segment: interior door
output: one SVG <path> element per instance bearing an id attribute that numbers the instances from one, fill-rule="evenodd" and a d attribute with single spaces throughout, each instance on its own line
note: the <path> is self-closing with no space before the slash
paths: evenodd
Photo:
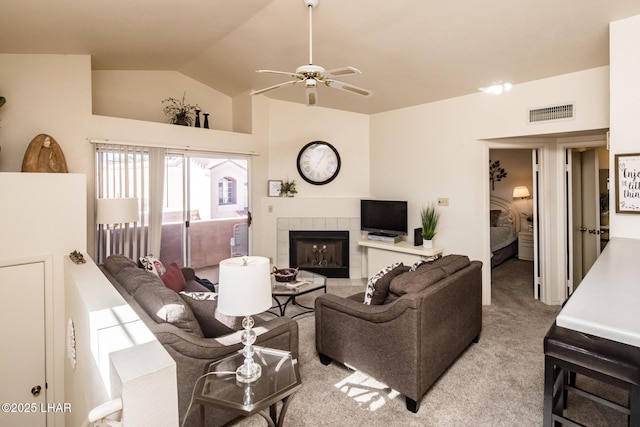
<path id="1" fill-rule="evenodd" d="M 0 426 L 40 427 L 46 426 L 46 410 L 41 412 L 41 408 L 46 408 L 45 333 L 45 270 L 44 261 L 0 267 L 0 289 L 3 295 L 0 299 L 0 322 L 3 342 L 0 354 L 0 376 L 2 383 L 0 390 L 0 402 L 3 406 L 0 412 Z"/>
<path id="2" fill-rule="evenodd" d="M 570 258 L 571 273 L 569 283 L 570 294 L 576 289 L 595 261 L 600 254 L 601 246 L 600 238 L 599 183 L 599 163 L 596 149 L 587 150 L 568 150 L 568 162 L 571 166 L 570 173 L 566 175 L 571 181 L 567 186 L 571 190 L 569 194 L 569 216 L 571 220 L 569 238 L 571 243 Z"/>
<path id="3" fill-rule="evenodd" d="M 540 262 L 541 258 L 540 241 L 539 206 L 539 198 L 540 172 L 539 151 L 535 148 L 532 152 L 533 189 L 532 194 L 533 203 L 532 207 L 533 225 L 533 243 L 534 247 L 533 254 L 534 270 L 533 295 L 535 299 L 540 299 L 541 287 L 541 267 Z"/>

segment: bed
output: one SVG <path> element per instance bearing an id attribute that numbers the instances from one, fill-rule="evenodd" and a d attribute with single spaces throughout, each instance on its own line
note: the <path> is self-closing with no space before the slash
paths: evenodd
<path id="1" fill-rule="evenodd" d="M 492 196 L 490 199 L 490 229 L 491 259 L 491 268 L 494 268 L 510 258 L 517 255 L 518 249 L 518 230 L 520 230 L 520 213 L 516 207 L 511 203 L 503 199 Z"/>

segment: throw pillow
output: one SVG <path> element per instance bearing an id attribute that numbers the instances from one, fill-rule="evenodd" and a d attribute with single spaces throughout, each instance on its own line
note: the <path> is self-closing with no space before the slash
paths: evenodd
<path id="1" fill-rule="evenodd" d="M 171 263 L 164 274 L 161 277 L 161 279 L 167 288 L 174 290 L 175 292 L 179 292 L 183 291 L 186 285 L 186 282 L 183 275 L 181 270 L 177 263 Z"/>
<path id="2" fill-rule="evenodd" d="M 502 211 L 498 209 L 496 210 L 490 210 L 490 226 L 492 227 L 496 227 L 497 225 L 498 220 Z"/>
<path id="3" fill-rule="evenodd" d="M 146 256 L 139 259 L 141 265 L 145 270 L 155 273 L 159 278 L 166 273 L 166 269 L 160 260 L 151 254 Z"/>
<path id="4" fill-rule="evenodd" d="M 398 267 L 404 267 L 402 263 L 397 262 L 382 269 L 369 279 L 367 283 L 364 300 L 364 304 L 369 305 L 379 305 L 383 303 L 387 296 L 391 279 L 397 275 L 402 269 Z"/>

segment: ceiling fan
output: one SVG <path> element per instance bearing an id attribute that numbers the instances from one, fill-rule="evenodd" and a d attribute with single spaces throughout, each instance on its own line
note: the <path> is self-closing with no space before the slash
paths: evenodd
<path id="1" fill-rule="evenodd" d="M 334 77 L 355 74 L 361 74 L 360 70 L 350 66 L 327 70 L 320 66 L 313 64 L 312 55 L 312 20 L 313 8 L 318 6 L 320 0 L 303 0 L 309 11 L 309 64 L 298 67 L 295 72 L 291 72 L 268 70 L 257 70 L 258 73 L 269 73 L 286 75 L 295 78 L 293 80 L 278 84 L 258 90 L 251 91 L 250 94 L 255 95 L 286 86 L 293 85 L 304 82 L 306 91 L 306 103 L 311 106 L 317 104 L 318 100 L 318 93 L 317 88 L 319 84 L 324 84 L 329 87 L 341 90 L 365 97 L 371 96 L 372 93 L 368 90 L 339 81 L 334 79 Z"/>

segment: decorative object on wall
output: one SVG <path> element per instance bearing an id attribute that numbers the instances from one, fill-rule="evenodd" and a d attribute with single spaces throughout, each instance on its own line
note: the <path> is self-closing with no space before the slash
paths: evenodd
<path id="1" fill-rule="evenodd" d="M 433 248 L 433 243 L 432 241 L 436 234 L 436 230 L 440 217 L 440 213 L 434 204 L 430 203 L 425 207 L 424 205 L 421 210 L 421 221 L 422 227 L 423 247 L 426 248 Z"/>
<path id="2" fill-rule="evenodd" d="M 1 96 L 0 97 L 0 107 L 2 107 L 6 102 L 6 98 Z M 0 152 L 1 150 L 1 145 L 0 147 Z"/>
<path id="3" fill-rule="evenodd" d="M 502 179 L 507 177 L 507 173 L 504 168 L 500 167 L 500 161 L 498 160 L 492 163 L 490 159 L 489 161 L 490 165 L 489 172 L 492 192 L 495 188 L 495 182 L 501 181 Z"/>
<path id="4" fill-rule="evenodd" d="M 615 154 L 615 179 L 616 209 L 616 213 L 627 213 L 640 214 L 640 153 L 632 154 Z"/>
<path id="5" fill-rule="evenodd" d="M 513 194 L 512 198 L 526 199 L 530 197 L 530 193 L 527 187 L 525 186 L 516 186 L 518 187 L 514 187 Z"/>
<path id="6" fill-rule="evenodd" d="M 64 173 L 68 172 L 67 166 L 64 154 L 60 146 L 52 136 L 45 134 L 40 134 L 32 139 L 24 155 L 22 166 L 22 172 L 41 172 Z"/>
<path id="7" fill-rule="evenodd" d="M 211 115 L 207 112 L 205 112 L 204 114 L 203 112 L 204 120 L 204 125 L 203 127 L 207 129 L 209 128 L 209 115 Z"/>
<path id="8" fill-rule="evenodd" d="M 201 128 L 200 118 L 200 114 L 201 110 L 198 108 L 196 108 L 195 111 L 195 127 L 199 128 L 200 126 Z"/>
<path id="9" fill-rule="evenodd" d="M 322 141 L 314 141 L 305 145 L 300 151 L 297 158 L 297 168 L 300 175 L 305 181 L 315 185 L 322 185 L 327 184 L 335 179 L 340 171 L 341 161 L 339 154 L 335 147 L 329 143 Z"/>
<path id="10" fill-rule="evenodd" d="M 294 197 L 295 194 L 297 194 L 296 184 L 295 180 L 288 181 L 290 180 L 288 178 L 283 181 L 282 181 L 280 189 L 280 195 L 284 197 Z"/>
<path id="11" fill-rule="evenodd" d="M 199 108 L 197 104 L 195 106 L 185 103 L 186 92 L 185 90 L 182 100 L 171 98 L 164 99 L 161 103 L 166 104 L 163 109 L 165 114 L 170 117 L 169 123 L 173 124 L 187 126 L 191 126 L 194 121 L 195 115 L 195 111 Z"/>
<path id="12" fill-rule="evenodd" d="M 278 197 L 281 195 L 282 181 L 280 180 L 269 180 L 268 183 L 268 196 L 271 197 Z"/>

